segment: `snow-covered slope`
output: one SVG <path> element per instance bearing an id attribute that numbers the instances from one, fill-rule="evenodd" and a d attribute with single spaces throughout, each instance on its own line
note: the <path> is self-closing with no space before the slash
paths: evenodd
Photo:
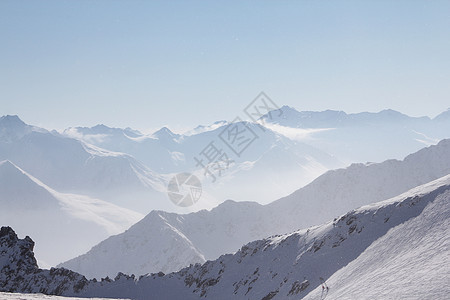
<path id="1" fill-rule="evenodd" d="M 450 139 L 440 141 L 437 145 L 422 149 L 417 152 L 407 156 L 404 160 L 388 160 L 382 163 L 354 164 L 344 169 L 331 170 L 308 185 L 290 195 L 268 205 L 268 209 L 282 213 L 288 220 L 292 220 L 301 215 L 303 223 L 301 227 L 319 222 L 323 222 L 337 214 L 343 213 L 356 207 L 392 197 L 417 186 L 444 176 L 450 174 Z M 309 213 L 302 214 L 302 210 Z"/>
<path id="2" fill-rule="evenodd" d="M 216 260 L 191 266 L 180 271 L 166 275 L 162 273 L 143 276 L 138 279 L 119 274 L 115 280 L 87 281 L 79 275 L 63 269 L 54 269 L 49 271 L 37 270 L 32 255 L 32 241 L 28 238 L 19 241 L 11 229 L 3 228 L 0 232 L 0 291 L 30 292 L 41 292 L 48 288 L 48 293 L 70 296 L 97 297 L 123 297 L 135 299 L 197 299 L 201 298 L 216 299 L 302 299 L 308 295 L 309 299 L 340 299 L 445 299 L 449 292 L 448 277 L 449 264 L 450 174 L 432 182 L 415 188 L 399 196 L 377 203 L 361 207 L 324 224 L 287 234 L 274 236 L 246 244 L 237 253 L 224 255 Z M 320 286 L 324 280 L 330 289 L 323 292 Z M 54 277 L 47 283 L 39 278 Z M 404 285 L 397 292 L 396 287 Z"/>
<path id="3" fill-rule="evenodd" d="M 448 299 L 450 291 L 450 191 L 447 190 L 426 207 L 420 215 L 392 229 L 385 235 L 374 242 L 356 259 L 332 275 L 327 281 L 329 288 L 327 299 Z M 312 300 L 319 299 L 323 292 L 319 286 L 304 299 Z"/>
<path id="4" fill-rule="evenodd" d="M 428 299 L 433 295 L 442 300 L 449 293 L 449 286 L 441 279 L 450 266 L 446 258 L 437 269 L 421 269 L 422 254 L 427 252 L 427 258 L 433 259 L 427 266 L 431 266 L 436 263 L 432 255 L 436 251 L 432 248 L 437 245 L 442 252 L 437 259 L 450 256 L 450 250 L 447 246 L 449 237 L 448 221 L 450 217 L 450 175 L 416 188 L 404 194 L 382 202 L 362 207 L 325 224 L 285 235 L 276 236 L 244 245 L 236 254 L 222 256 L 216 260 L 184 269 L 179 272 L 161 277 L 153 275 L 142 278 L 136 283 L 124 279 L 101 286 L 90 285 L 81 294 L 91 296 L 125 296 L 137 299 L 149 299 L 148 294 L 158 299 L 193 299 L 201 297 L 213 299 L 301 299 L 321 284 L 321 277 L 328 283 L 329 277 L 353 261 L 371 251 L 369 247 L 376 247 L 392 249 L 395 255 L 396 242 L 402 243 L 400 249 L 404 261 L 416 262 L 397 272 L 414 272 L 417 279 L 423 272 L 428 272 L 428 285 L 418 284 L 408 295 L 414 295 L 414 291 L 419 292 L 417 299 L 421 296 Z M 381 274 L 390 279 L 388 263 L 375 265 L 372 274 Z M 395 285 L 404 282 L 398 277 L 395 282 L 383 281 L 388 290 L 395 290 Z M 356 274 L 349 272 L 345 282 L 354 281 L 356 287 L 359 279 Z M 423 240 L 421 236 L 430 229 L 430 225 L 436 226 Z M 378 260 L 379 251 L 369 254 L 372 259 Z M 412 238 L 412 243 L 408 246 L 407 237 Z M 383 298 L 374 293 L 372 298 Z M 361 299 L 367 299 L 361 290 Z M 397 262 L 399 267 L 403 267 L 402 262 Z M 328 285 L 333 290 L 331 279 Z M 416 282 L 412 282 L 407 285 L 412 287 Z M 413 271 L 409 266 L 415 264 Z M 370 268 L 365 274 L 370 275 Z M 368 266 L 359 265 L 361 269 Z"/>
<path id="5" fill-rule="evenodd" d="M 173 209 L 173 205 L 166 198 L 166 179 L 148 168 L 127 154 L 108 151 L 85 143 L 75 139 L 65 137 L 60 134 L 24 124 L 17 116 L 8 116 L 0 118 L 0 160 L 9 160 L 21 168 L 51 187 L 62 192 L 82 194 L 101 198 L 122 206 L 142 212 L 147 213 L 152 209 Z"/>
<path id="6" fill-rule="evenodd" d="M 86 251 L 95 244 L 111 235 L 121 232 L 141 219 L 143 215 L 117 206 L 107 202 L 81 195 L 60 193 L 50 188 L 9 161 L 2 161 L 0 165 L 0 225 L 14 226 L 19 234 L 31 234 L 38 243 L 37 254 L 39 261 L 44 265 L 54 265 L 62 261 Z"/>
<path id="7" fill-rule="evenodd" d="M 75 270 L 89 278 L 99 278 L 108 276 L 113 277 L 118 273 L 117 269 L 127 274 L 145 274 L 153 270 L 168 272 L 178 270 L 192 263 L 203 263 L 206 261 L 204 256 L 188 238 L 180 231 L 169 223 L 165 218 L 165 212 L 153 211 L 147 217 L 150 222 L 140 222 L 136 224 L 124 233 L 110 237 L 94 247 L 86 254 L 62 264 L 64 268 Z"/>
<path id="8" fill-rule="evenodd" d="M 155 212 L 146 216 L 143 220 L 124 233 L 106 240 L 87 253 L 61 265 L 91 277 L 115 276 L 118 271 L 126 270 L 137 275 L 164 270 L 175 271 L 181 266 L 177 259 L 173 265 L 169 258 L 172 253 L 192 253 L 192 260 L 183 261 L 185 265 L 198 262 L 197 252 L 206 259 L 214 259 L 224 253 L 231 253 L 249 241 L 322 223 L 356 207 L 392 197 L 419 185 L 441 177 L 450 174 L 450 140 L 444 140 L 437 145 L 426 148 L 409 156 L 402 161 L 391 160 L 378 164 L 357 164 L 345 169 L 330 171 L 291 195 L 264 206 L 253 202 L 239 202 L 227 201 L 211 211 L 202 211 L 185 215 L 161 212 Z M 181 233 L 190 242 L 177 244 L 179 249 L 171 249 L 165 240 L 167 236 L 177 236 Z M 152 249 L 147 255 L 145 249 Z M 165 235 L 157 234 L 158 230 Z M 138 256 L 133 253 L 143 254 Z"/>

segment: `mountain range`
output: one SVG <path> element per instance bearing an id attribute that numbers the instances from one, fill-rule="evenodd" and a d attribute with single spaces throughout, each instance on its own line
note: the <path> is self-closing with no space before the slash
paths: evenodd
<path id="1" fill-rule="evenodd" d="M 79 272 L 90 278 L 113 277 L 120 271 L 125 273 L 139 275 L 157 271 L 169 272 L 176 271 L 185 266 L 217 258 L 224 253 L 233 253 L 243 244 L 275 234 L 293 231 L 297 229 L 319 224 L 351 209 L 395 196 L 417 186 L 450 174 L 450 140 L 443 140 L 435 146 L 428 147 L 408 156 L 403 161 L 389 160 L 382 163 L 354 164 L 347 168 L 329 171 L 309 184 L 290 195 L 263 206 L 255 202 L 241 202 L 227 201 L 210 211 L 203 211 L 187 214 L 178 214 L 159 211 L 154 211 L 123 233 L 109 238 L 94 247 L 87 253 L 62 264 L 60 266 Z"/>
<path id="2" fill-rule="evenodd" d="M 387 299 L 445 299 L 450 291 L 448 283 L 450 199 L 450 174 L 390 199 L 358 208 L 323 224 L 286 234 L 273 236 L 246 244 L 237 253 L 224 255 L 213 261 L 192 265 L 177 272 L 166 275 L 162 272 L 139 277 L 118 274 L 114 280 L 107 278 L 100 281 L 93 280 L 89 281 L 81 275 L 65 269 L 42 270 L 38 268 L 32 252 L 34 243 L 28 236 L 21 241 L 10 227 L 3 227 L 0 231 L 0 292 L 39 292 L 49 294 L 84 297 L 125 297 L 135 299 L 262 299 L 365 299 L 382 296 Z M 416 270 L 419 262 L 421 271 Z"/>
<path id="3" fill-rule="evenodd" d="M 450 109 L 432 119 L 428 117 L 411 117 L 394 110 L 389 109 L 374 113 L 367 112 L 348 114 L 342 111 L 329 110 L 320 112 L 306 111 L 298 111 L 291 107 L 284 106 L 277 110 L 273 111 L 261 117 L 260 123 L 273 130 L 297 140 L 305 141 L 309 144 L 348 163 L 361 162 L 380 162 L 392 158 L 400 159 L 409 154 L 420 149 L 425 145 L 431 145 L 442 139 L 447 138 L 450 127 Z"/>
<path id="4" fill-rule="evenodd" d="M 120 233 L 149 213 L 139 226 L 165 230 L 168 239 L 157 244 L 149 232 L 148 243 L 152 243 L 154 253 L 167 250 L 160 260 L 141 255 L 143 265 L 137 269 L 135 264 L 128 264 L 124 270 L 138 274 L 159 270 L 175 271 L 187 264 L 217 258 L 221 253 L 234 251 L 244 243 L 276 233 L 290 231 L 323 221 L 333 216 L 324 208 L 321 214 L 306 212 L 300 221 L 280 216 L 283 211 L 295 216 L 304 210 L 313 211 L 321 205 L 305 200 L 300 205 L 283 200 L 269 203 L 282 197 L 298 199 L 294 192 L 307 184 L 301 198 L 310 199 L 321 188 L 319 179 L 309 185 L 313 180 L 328 170 L 346 166 L 353 161 L 380 161 L 389 157 L 401 157 L 449 136 L 448 111 L 433 119 L 409 117 L 393 111 L 374 113 L 348 114 L 341 112 L 299 112 L 292 108 L 284 107 L 279 120 L 278 113 L 263 117 L 259 123 L 220 121 L 179 134 L 163 128 L 152 134 L 144 134 L 130 128 L 122 129 L 99 125 L 91 128 L 75 127 L 59 132 L 28 125 L 16 116 L 0 117 L 0 170 L 3 179 L 0 185 L 1 225 L 13 225 L 20 234 L 31 233 L 38 243 L 36 254 L 41 265 L 50 266 L 84 253 L 110 235 Z M 202 196 L 195 205 L 188 207 L 177 207 L 167 198 L 167 183 L 177 172 L 192 172 L 202 181 Z M 214 182 L 196 162 L 202 151 L 211 143 L 227 154 L 233 162 Z M 227 139 L 231 128 L 239 128 L 254 132 L 255 140 L 238 155 L 233 152 Z M 404 182 L 381 196 L 391 196 L 413 186 L 438 177 L 434 174 L 418 174 L 419 180 Z M 109 269 L 100 268 L 98 274 L 87 273 L 89 277 L 117 273 L 118 265 L 112 263 Z M 64 226 L 54 226 L 58 219 L 63 224 L 75 223 L 68 235 L 61 236 Z M 356 202 L 332 208 L 340 212 L 368 202 Z M 336 201 L 345 196 L 339 187 L 327 191 L 330 198 L 337 194 Z M 225 242 L 208 243 L 206 237 L 213 238 L 217 233 Z M 181 249 L 186 255 L 186 260 L 169 258 L 180 254 Z M 116 253 L 127 255 L 129 248 L 118 247 Z M 16 211 L 23 211 L 23 218 L 13 218 Z M 41 217 L 31 214 L 32 209 L 42 212 Z M 447 164 L 438 162 L 437 170 L 442 170 Z M 368 193 L 368 199 L 376 201 L 381 197 L 370 198 L 375 190 Z M 265 225 L 263 220 L 270 220 L 274 226 Z M 47 209 L 55 214 L 48 216 L 43 210 Z M 359 174 L 355 171 L 353 180 L 357 182 Z M 172 245 L 171 235 L 175 236 L 176 245 Z M 277 213 L 275 218 L 270 212 L 273 208 Z M 392 168 L 396 168 L 396 161 L 391 161 Z M 412 175 L 419 171 L 407 169 Z M 81 238 L 75 243 L 71 236 Z M 67 242 L 58 244 L 59 238 Z"/>

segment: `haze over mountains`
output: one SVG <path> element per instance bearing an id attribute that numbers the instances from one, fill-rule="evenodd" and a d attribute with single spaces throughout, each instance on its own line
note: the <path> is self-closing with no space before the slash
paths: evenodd
<path id="1" fill-rule="evenodd" d="M 242 208 L 229 201 L 210 213 L 202 211 L 197 214 L 206 216 L 203 222 L 218 223 L 206 236 L 221 232 L 224 238 L 229 231 L 227 251 L 233 251 L 242 244 L 272 232 L 255 217 L 248 217 L 250 224 L 260 224 L 236 239 L 236 233 L 245 212 L 264 210 L 261 205 L 290 194 L 313 180 L 328 170 L 347 166 L 350 161 L 381 161 L 387 158 L 404 156 L 448 136 L 450 125 L 448 111 L 432 120 L 428 118 L 412 118 L 390 110 L 376 113 L 346 114 L 342 112 L 299 112 L 284 106 L 282 116 L 277 119 L 278 113 L 263 117 L 260 123 L 241 122 L 236 125 L 255 133 L 255 140 L 239 155 L 234 154 L 222 137 L 231 124 L 225 121 L 219 121 L 209 126 L 200 126 L 184 134 L 175 134 L 166 127 L 148 136 L 130 128 L 120 129 L 99 125 L 91 128 L 77 127 L 68 129 L 60 133 L 26 124 L 16 116 L 0 117 L 0 170 L 5 178 L 0 195 L 0 203 L 7 203 L 1 213 L 7 215 L 12 209 L 27 211 L 30 207 L 47 208 L 55 213 L 55 220 L 69 216 L 80 223 L 67 237 L 87 234 L 74 248 L 70 242 L 58 244 L 58 255 L 39 249 L 56 249 L 49 235 L 33 234 L 39 246 L 36 250 L 38 259 L 46 264 L 52 265 L 83 253 L 108 235 L 122 231 L 141 217 L 154 210 L 146 219 L 155 222 L 155 228 L 166 228 L 169 236 L 175 233 L 177 245 L 173 246 L 169 238 L 160 245 L 154 244 L 154 252 L 168 247 L 178 254 L 179 249 L 190 248 L 185 259 L 196 263 L 221 255 L 221 244 L 206 246 L 191 228 L 197 221 L 176 223 L 170 212 L 185 213 L 214 208 L 227 199 L 253 201 L 258 203 L 242 203 Z M 203 190 L 201 200 L 191 207 L 183 208 L 174 205 L 166 196 L 167 182 L 177 172 L 193 172 L 202 180 Z M 234 161 L 214 182 L 195 161 L 212 141 Z M 169 264 L 166 257 L 157 263 L 150 261 L 138 271 L 132 265 L 126 270 L 141 272 L 157 268 L 168 271 L 178 269 L 187 263 L 181 259 Z M 34 217 L 11 220 L 6 218 L 0 219 L 3 225 L 15 224 L 19 234 L 36 233 Z M 321 220 L 309 215 L 312 219 L 300 224 L 279 225 L 279 219 L 273 220 L 276 230 L 293 230 L 316 221 L 320 222 L 331 216 L 325 211 Z M 226 219 L 221 223 L 214 218 L 208 221 L 209 216 L 228 209 L 233 213 L 236 225 Z M 385 193 L 385 197 L 412 186 L 412 182 Z M 49 232 L 55 229 L 47 217 L 45 225 Z M 282 211 L 296 212 L 299 208 L 291 209 L 288 204 Z M 362 203 L 354 202 L 346 208 L 351 208 Z M 68 202 L 79 203 L 68 209 Z M 90 223 L 96 229 L 86 230 Z M 426 182 L 421 176 L 417 184 Z M 435 173 L 427 179 L 437 178 Z M 113 263 L 111 273 L 117 267 Z M 36 194 L 36 199 L 29 197 Z"/>
<path id="2" fill-rule="evenodd" d="M 360 162 L 379 162 L 389 159 L 400 159 L 426 145 L 431 145 L 444 138 L 449 138 L 448 134 L 450 126 L 450 109 L 432 119 L 428 117 L 411 117 L 396 111 L 388 109 L 375 113 L 366 112 L 350 114 L 340 111 L 329 110 L 321 112 L 299 111 L 287 106 L 283 107 L 262 117 L 262 122 L 272 129 L 295 139 L 307 140 L 309 144 L 316 147 L 349 163 Z M 309 129 L 310 134 L 300 129 Z M 292 129 L 299 129 L 298 131 Z"/>
<path id="3" fill-rule="evenodd" d="M 325 171 L 342 165 L 339 159 L 300 141 L 294 141 L 278 133 L 268 130 L 257 124 L 243 122 L 238 123 L 239 131 L 248 130 L 255 134 L 255 139 L 239 156 L 234 154 L 220 137 L 230 124 L 222 124 L 218 127 L 212 125 L 211 130 L 200 130 L 192 132 L 188 135 L 181 135 L 173 133 L 167 128 L 163 128 L 151 135 L 129 136 L 129 130 L 115 129 L 104 126 L 98 126 L 91 128 L 73 128 L 63 131 L 66 136 L 77 138 L 100 147 L 115 151 L 129 153 L 144 163 L 152 169 L 162 173 L 176 174 L 182 172 L 193 172 L 203 180 L 204 190 L 210 197 L 209 202 L 214 204 L 209 206 L 205 203 L 199 203 L 197 208 L 206 208 L 210 209 L 226 199 L 247 200 L 252 200 L 264 203 L 298 188 L 298 185 L 306 184 Z M 197 162 L 195 158 L 202 159 L 201 153 L 211 142 L 220 151 L 226 154 L 231 163 L 222 173 L 220 177 L 215 174 L 215 178 L 204 174 L 204 170 Z M 261 185 L 266 187 L 264 191 L 253 188 L 256 181 Z M 284 178 L 277 177 L 281 171 Z M 285 180 L 286 176 L 295 180 Z"/>
<path id="4" fill-rule="evenodd" d="M 22 170 L 9 161 L 2 161 L 0 165 L 0 219 L 2 224 L 8 224 L 14 227 L 18 233 L 28 233 L 34 236 L 40 243 L 36 249 L 36 254 L 39 258 L 41 266 L 50 266 L 88 250 L 99 241 L 113 234 L 118 234 L 141 219 L 143 215 L 128 209 L 120 207 L 105 201 L 81 195 L 57 192 Z"/>
<path id="5" fill-rule="evenodd" d="M 259 137 L 239 157 L 233 154 L 220 137 L 230 123 L 219 121 L 209 126 L 200 126 L 184 134 L 173 133 L 166 127 L 148 136 L 135 130 L 111 128 L 104 125 L 99 125 L 91 128 L 77 127 L 66 129 L 63 134 L 106 149 L 130 154 L 156 172 L 163 173 L 196 172 L 199 177 L 203 177 L 204 191 L 209 197 L 207 202 L 215 204 L 209 206 L 205 203 L 199 203 L 195 209 L 206 208 L 210 209 L 226 199 L 255 201 L 264 204 L 289 194 L 312 180 L 327 170 L 345 166 L 355 162 L 379 162 L 394 158 L 401 159 L 407 155 L 429 145 L 436 144 L 439 140 L 449 137 L 450 115 L 448 111 L 441 114 L 433 119 L 426 117 L 411 117 L 392 110 L 387 110 L 376 113 L 347 114 L 341 111 L 300 112 L 290 107 L 284 106 L 278 111 L 274 111 L 261 117 L 261 124 L 272 130 L 250 123 L 244 123 Z M 205 177 L 202 168 L 197 165 L 195 158 L 200 157 L 200 153 L 210 142 L 214 142 L 217 147 L 227 153 L 234 162 L 218 181 L 213 183 L 211 177 Z M 259 187 L 255 189 L 254 182 L 258 182 Z"/>
<path id="6" fill-rule="evenodd" d="M 402 161 L 390 160 L 377 164 L 354 164 L 347 168 L 329 171 L 309 184 L 290 195 L 266 205 L 261 205 L 254 202 L 240 202 L 228 201 L 211 210 L 182 215 L 160 211 L 154 211 L 124 233 L 109 238 L 96 246 L 86 254 L 59 265 L 78 272 L 90 278 L 114 277 L 118 272 L 139 275 L 158 271 L 169 272 L 178 271 L 181 267 L 217 258 L 224 253 L 233 253 L 243 244 L 275 234 L 285 233 L 324 222 L 357 207 L 386 199 L 404 192 L 414 187 L 450 174 L 450 140 L 443 140 L 435 146 L 431 146 L 408 156 Z"/>
<path id="7" fill-rule="evenodd" d="M 57 133 L 25 124 L 16 116 L 7 116 L 0 119 L 0 160 L 8 160 L 49 186 L 61 192 L 76 193 L 107 199 L 113 203 L 137 210 L 142 209 L 144 196 L 148 199 L 155 198 L 154 203 L 158 207 L 157 199 L 161 199 L 160 193 L 165 191 L 165 182 L 163 178 L 127 154 L 111 152 L 82 142 L 74 139 L 64 137 Z M 137 195 L 141 197 L 136 200 Z"/>

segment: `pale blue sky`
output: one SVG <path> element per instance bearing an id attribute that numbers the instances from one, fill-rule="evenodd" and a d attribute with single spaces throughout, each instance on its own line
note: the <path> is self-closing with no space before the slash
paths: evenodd
<path id="1" fill-rule="evenodd" d="M 8 1 L 0 0 L 0 114 L 19 114 L 26 122 L 50 128 L 62 128 L 70 126 L 103 124 L 119 127 L 129 126 L 140 129 L 157 128 L 165 125 L 177 129 L 235 117 L 262 90 L 280 105 L 289 105 L 301 110 L 337 109 L 349 112 L 374 111 L 390 108 L 412 115 L 434 116 L 450 106 L 450 1 L 165 1 Z"/>

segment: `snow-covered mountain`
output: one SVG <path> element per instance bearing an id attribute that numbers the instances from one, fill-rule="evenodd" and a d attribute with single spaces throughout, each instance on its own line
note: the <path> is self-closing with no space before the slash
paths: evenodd
<path id="1" fill-rule="evenodd" d="M 23 122 L 18 116 L 7 115 L 0 117 L 0 140 L 7 143 L 11 143 L 20 139 L 34 131 L 36 132 L 47 133 L 48 131 L 44 129 L 28 125 Z"/>
<path id="2" fill-rule="evenodd" d="M 442 139 L 449 138 L 450 126 L 450 119 L 447 111 L 433 119 L 426 117 L 411 117 L 393 110 L 384 110 L 377 113 L 362 113 L 348 114 L 342 111 L 335 111 L 329 110 L 321 112 L 303 111 L 298 111 L 291 107 L 283 106 L 283 107 L 261 117 L 260 122 L 273 130 L 309 144 L 346 162 L 380 162 L 387 159 L 400 158 L 421 148 L 425 145 L 431 145 Z"/>
<path id="3" fill-rule="evenodd" d="M 162 271 L 166 273 L 181 269 L 192 263 L 204 263 L 206 260 L 203 254 L 189 238 L 181 231 L 171 225 L 165 217 L 167 213 L 159 211 L 153 211 L 147 217 L 150 221 L 139 222 L 133 226 L 124 233 L 112 236 L 94 247 L 86 254 L 69 261 L 58 266 L 74 270 L 90 278 L 99 278 L 108 276 L 113 277 L 118 274 L 118 270 L 127 274 L 134 274 L 139 275 L 148 273 L 154 270 Z"/>
<path id="4" fill-rule="evenodd" d="M 230 148 L 230 143 L 225 139 L 228 135 L 227 129 L 230 124 L 226 122 L 219 122 L 207 127 L 203 126 L 182 135 L 174 133 L 165 127 L 150 135 L 135 134 L 130 136 L 128 129 L 111 128 L 101 125 L 90 128 L 79 127 L 66 129 L 62 134 L 113 151 L 128 153 L 154 170 L 163 173 L 194 172 L 202 180 L 203 190 L 212 196 L 214 203 L 208 209 L 220 204 L 224 199 L 234 199 L 239 200 L 250 199 L 262 203 L 266 203 L 294 191 L 299 187 L 308 183 L 329 169 L 345 166 L 338 159 L 316 148 L 301 142 L 289 139 L 260 125 L 246 122 L 236 122 L 238 132 L 246 131 L 251 133 L 252 142 L 246 149 L 237 155 Z M 205 176 L 204 167 L 195 159 L 202 160 L 205 166 L 210 162 L 200 153 L 212 143 L 214 145 L 206 152 L 216 149 L 225 154 L 230 163 L 220 175 L 215 172 L 214 177 L 209 175 Z"/>
<path id="5" fill-rule="evenodd" d="M 450 140 L 443 140 L 438 145 L 428 147 L 408 156 L 402 161 L 390 160 L 377 164 L 355 164 L 345 169 L 330 171 L 316 179 L 310 184 L 288 196 L 264 206 L 254 202 L 241 202 L 227 201 L 210 211 L 202 211 L 185 215 L 163 212 L 153 212 L 124 233 L 107 239 L 85 254 L 60 265 L 79 272 L 89 277 L 115 276 L 117 272 L 125 270 L 136 275 L 161 271 L 176 271 L 182 265 L 178 259 L 173 260 L 173 253 L 182 253 L 189 259 L 184 261 L 185 265 L 198 262 L 204 259 L 215 259 L 224 253 L 231 253 L 249 241 L 322 223 L 356 207 L 389 198 L 404 192 L 414 187 L 450 174 Z M 173 249 L 174 244 L 166 242 L 168 237 L 172 237 L 180 248 Z"/>
<path id="6" fill-rule="evenodd" d="M 61 192 L 82 194 L 100 198 L 119 205 L 145 213 L 155 208 L 166 209 L 174 208 L 165 196 L 167 180 L 130 156 L 126 154 L 108 151 L 85 143 L 75 139 L 65 137 L 55 132 L 50 132 L 43 129 L 27 125 L 16 116 L 5 116 L 0 119 L 0 160 L 8 160 L 49 186 Z"/>
<path id="7" fill-rule="evenodd" d="M 89 281 L 77 274 L 63 269 L 39 270 L 32 260 L 32 242 L 28 237 L 19 241 L 10 228 L 3 228 L 0 232 L 0 263 L 0 291 L 27 292 L 45 292 L 51 294 L 84 297 L 125 297 L 135 299 L 197 299 L 201 298 L 218 299 L 320 299 L 353 299 L 370 299 L 382 297 L 388 299 L 406 298 L 411 299 L 446 299 L 450 290 L 448 283 L 450 221 L 450 174 L 388 200 L 362 207 L 321 225 L 248 243 L 234 254 L 223 255 L 216 260 L 190 266 L 177 272 L 166 275 L 159 273 L 136 278 L 120 274 L 113 280 Z M 323 281 L 330 289 L 321 289 Z M 47 278 L 47 283 L 39 278 Z"/>
<path id="8" fill-rule="evenodd" d="M 111 151 L 128 153 L 154 170 L 161 173 L 193 172 L 201 178 L 205 193 L 210 197 L 191 210 L 196 211 L 203 208 L 209 209 L 218 205 L 225 199 L 257 201 L 262 204 L 287 195 L 310 182 L 327 170 L 345 166 L 354 162 L 381 162 L 387 159 L 395 158 L 399 159 L 426 146 L 436 144 L 439 140 L 450 137 L 450 118 L 446 118 L 446 111 L 434 119 L 426 117 L 411 117 L 392 110 L 386 110 L 376 113 L 365 113 L 350 114 L 340 111 L 327 111 L 319 112 L 299 111 L 284 105 L 279 111 L 274 111 L 262 117 L 259 125 L 244 122 L 242 128 L 246 125 L 258 138 L 250 145 L 240 157 L 235 155 L 221 138 L 230 124 L 225 121 L 220 121 L 208 126 L 200 126 L 183 134 L 176 134 L 165 127 L 152 134 L 146 135 L 130 129 L 110 128 L 102 124 L 91 128 L 81 127 L 68 128 L 62 134 Z M 212 183 L 212 177 L 205 178 L 204 171 L 194 158 L 201 158 L 200 154 L 212 141 L 218 149 L 225 151 L 233 162 L 232 166 L 227 170 L 217 182 Z"/>
<path id="9" fill-rule="evenodd" d="M 37 259 L 44 265 L 54 265 L 73 256 L 83 253 L 100 241 L 110 236 L 121 232 L 141 219 L 143 215 L 101 200 L 75 194 L 60 193 L 47 186 L 9 161 L 2 161 L 0 165 L 0 226 L 14 226 L 15 230 L 20 234 L 30 233 L 39 244 L 36 250 Z"/>
<path id="10" fill-rule="evenodd" d="M 432 120 L 426 117 L 413 118 L 391 110 L 374 113 L 347 114 L 343 112 L 328 111 L 322 112 L 299 112 L 292 108 L 283 107 L 281 115 L 273 111 L 271 118 L 263 117 L 262 125 L 243 122 L 237 124 L 254 134 L 255 140 L 237 156 L 230 148 L 230 143 L 224 140 L 229 136 L 231 123 L 220 121 L 208 126 L 200 126 L 184 134 L 176 134 L 165 127 L 150 135 L 143 134 L 130 128 L 122 129 L 99 125 L 91 128 L 81 127 L 70 128 L 59 134 L 25 124 L 17 116 L 4 116 L 0 121 L 0 160 L 9 160 L 58 191 L 82 194 L 103 199 L 128 208 L 147 213 L 153 209 L 184 213 L 213 208 L 227 199 L 255 201 L 264 204 L 294 192 L 328 170 L 346 166 L 351 162 L 382 161 L 388 158 L 400 158 L 427 145 L 436 144 L 440 139 L 449 137 L 450 122 L 444 113 Z M 179 172 L 193 172 L 202 180 L 203 192 L 200 201 L 191 207 L 181 209 L 167 200 L 166 189 L 168 180 Z M 219 176 L 216 171 L 217 181 L 206 173 L 203 167 L 196 159 L 207 162 L 201 153 L 211 144 L 227 155 L 231 164 Z"/>
<path id="11" fill-rule="evenodd" d="M 254 140 L 248 148 L 240 155 L 235 155 L 220 137 L 229 124 L 220 122 L 214 126 L 197 130 L 189 135 L 177 135 L 165 127 L 151 135 L 144 135 L 136 130 L 111 128 L 101 125 L 90 128 L 68 128 L 63 134 L 27 125 L 16 116 L 4 116 L 0 122 L 0 160 L 9 160 L 56 190 L 64 192 L 83 194 L 103 199 L 124 207 L 147 213 L 154 209 L 178 212 L 186 212 L 215 207 L 228 198 L 239 199 L 253 199 L 263 203 L 287 194 L 312 180 L 330 168 L 335 168 L 343 165 L 339 160 L 311 146 L 292 140 L 256 124 L 242 122 L 237 125 L 255 133 Z M 202 180 L 203 190 L 202 199 L 193 207 L 182 209 L 172 204 L 167 197 L 167 181 L 178 172 L 194 172 Z M 228 156 L 226 171 L 215 174 L 216 178 L 205 176 L 205 170 L 194 158 L 202 159 L 201 152 L 211 143 Z M 256 183 L 265 188 L 261 189 L 254 188 Z M 209 163 L 203 159 L 205 166 Z"/>

